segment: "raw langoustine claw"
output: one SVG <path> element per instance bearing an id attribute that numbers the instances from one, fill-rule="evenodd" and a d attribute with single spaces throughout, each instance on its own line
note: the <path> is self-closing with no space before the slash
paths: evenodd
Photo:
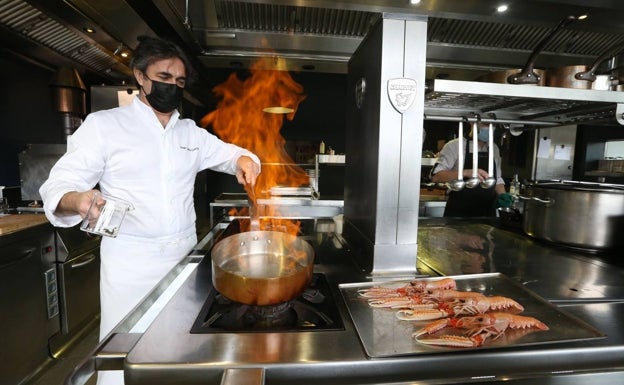
<path id="1" fill-rule="evenodd" d="M 422 299 L 418 296 L 402 296 L 400 297 L 379 298 L 373 299 L 369 299 L 368 303 L 370 307 L 385 308 L 433 308 L 437 306 L 434 304 L 422 304 Z"/>
<path id="2" fill-rule="evenodd" d="M 456 289 L 456 282 L 453 278 L 441 278 L 443 279 L 431 280 L 427 279 L 415 280 L 410 281 L 410 284 L 414 287 L 420 292 L 424 292 L 430 290 L 452 290 Z"/>
<path id="3" fill-rule="evenodd" d="M 418 308 L 402 309 L 397 311 L 396 316 L 398 319 L 406 321 L 419 321 L 436 320 L 442 318 L 448 317 L 451 315 L 449 312 L 439 308 L 428 308 L 424 307 L 422 308 Z M 421 305 L 424 306 L 429 306 L 427 305 Z"/>
<path id="4" fill-rule="evenodd" d="M 487 313 L 482 315 L 470 317 L 452 318 L 448 318 L 436 321 L 413 333 L 412 336 L 419 342 L 424 344 L 460 347 L 474 347 L 481 346 L 488 338 L 493 337 L 495 339 L 503 335 L 507 329 L 528 329 L 549 330 L 548 326 L 535 318 L 507 313 Z M 456 336 L 446 335 L 435 338 L 421 339 L 419 337 L 425 334 L 432 334 L 447 327 L 453 327 L 466 330 L 466 336 Z"/>

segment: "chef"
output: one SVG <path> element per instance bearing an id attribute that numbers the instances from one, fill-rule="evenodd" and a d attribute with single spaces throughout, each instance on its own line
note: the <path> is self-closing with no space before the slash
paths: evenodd
<path id="1" fill-rule="evenodd" d="M 185 87 L 193 77 L 192 68 L 186 55 L 180 48 L 170 42 L 158 38 L 140 37 L 140 42 L 133 54 L 131 68 L 140 92 L 130 105 L 92 113 L 68 140 L 68 150 L 53 167 L 47 180 L 40 189 L 46 215 L 53 225 L 61 227 L 75 226 L 84 218 L 95 194 L 97 184 L 103 194 L 116 197 L 131 203 L 134 209 L 127 213 L 116 238 L 103 237 L 101 244 L 101 278 L 100 282 L 101 310 L 100 339 L 104 338 L 124 317 L 191 249 L 197 243 L 193 194 L 196 175 L 200 170 L 209 169 L 236 175 L 239 184 L 250 183 L 253 187 L 260 172 L 260 162 L 257 156 L 244 149 L 222 141 L 188 119 L 181 119 L 177 109 Z M 99 385 L 123 385 L 123 371 L 99 371 Z"/>
<path id="2" fill-rule="evenodd" d="M 500 151 L 497 145 L 493 143 L 493 148 L 488 149 L 489 135 L 488 124 L 472 125 L 477 128 L 478 133 L 470 132 L 470 138 L 477 137 L 478 151 L 477 178 L 482 182 L 491 176 L 487 171 L 489 158 L 488 151 L 493 151 L 493 175 L 491 175 L 495 180 L 495 184 L 490 188 L 483 188 L 479 185 L 473 188 L 465 187 L 459 191 L 450 191 L 447 201 L 444 214 L 445 217 L 483 217 L 494 216 L 497 207 L 511 207 L 512 199 L 510 194 L 506 193 L 504 180 L 502 176 Z M 473 145 L 472 140 L 468 141 L 457 138 L 446 143 L 439 153 L 436 163 L 431 171 L 431 181 L 437 183 L 451 182 L 457 178 L 459 163 L 459 148 L 460 142 L 465 145 L 461 153 L 465 154 L 463 165 L 463 178 L 471 178 L 473 173 Z"/>

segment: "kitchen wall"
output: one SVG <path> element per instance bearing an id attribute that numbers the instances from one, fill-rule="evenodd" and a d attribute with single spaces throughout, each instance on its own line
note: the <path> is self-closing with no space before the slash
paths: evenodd
<path id="1" fill-rule="evenodd" d="M 573 175 L 575 180 L 595 182 L 599 181 L 609 183 L 624 184 L 624 177 L 622 173 L 610 173 L 603 175 L 590 172 L 598 169 L 598 161 L 604 159 L 605 144 L 607 141 L 624 140 L 624 131 L 621 125 L 605 125 L 601 126 L 589 125 L 580 125 L 578 128 L 576 142 L 575 165 Z"/>
<path id="2" fill-rule="evenodd" d="M 338 153 L 345 153 L 345 134 L 346 116 L 345 112 L 346 86 L 346 74 L 290 73 L 294 80 L 303 86 L 306 98 L 300 105 L 292 121 L 285 120 L 280 133 L 286 140 L 286 149 L 294 160 L 298 162 L 310 157 L 298 157 L 295 152 L 295 148 L 309 147 L 315 153 L 321 140 L 325 141 L 326 147 L 330 146 Z M 207 198 L 211 201 L 220 194 L 224 192 L 233 193 L 244 193 L 243 189 L 232 176 L 209 172 L 206 190 Z M 335 195 L 343 190 L 342 169 L 334 168 L 321 173 L 326 179 L 322 182 L 327 182 L 331 179 L 331 195 Z M 314 162 L 311 157 L 307 162 Z"/>
<path id="3" fill-rule="evenodd" d="M 9 53 L 0 57 L 0 78 L 2 82 L 2 101 L 0 111 L 3 117 L 3 126 L 0 130 L 0 185 L 15 187 L 7 190 L 5 194 L 16 196 L 11 200 L 19 200 L 20 177 L 19 173 L 18 154 L 30 143 L 53 144 L 66 143 L 60 114 L 53 110 L 50 83 L 56 73 L 56 68 L 43 66 Z M 281 131 L 287 142 L 287 148 L 294 160 L 297 155 L 293 149 L 306 147 L 314 154 L 321 139 L 339 153 L 345 152 L 345 115 L 346 75 L 335 74 L 291 73 L 292 77 L 304 87 L 304 92 L 307 96 L 292 121 L 286 120 Z M 222 192 L 244 192 L 233 177 L 216 173 L 208 172 L 199 176 L 197 184 L 198 199 L 210 202 Z M 185 115 L 198 120 L 216 107 L 216 100 L 214 105 L 201 107 L 185 106 Z M 339 170 L 330 170 L 326 175 L 325 183 L 331 179 L 332 192 L 341 191 L 342 178 Z M 233 70 L 215 70 L 210 83 L 206 86 L 211 88 L 225 79 Z M 88 88 L 98 82 L 82 77 Z M 87 109 L 90 110 L 90 95 L 87 94 Z M 313 161 L 313 157 L 305 156 L 305 161 Z"/>
<path id="4" fill-rule="evenodd" d="M 0 116 L 2 116 L 2 128 L 0 128 L 0 185 L 9 186 L 19 186 L 20 182 L 19 176 L 18 153 L 24 149 L 28 143 L 64 143 L 64 138 L 61 117 L 53 110 L 51 92 L 49 85 L 55 73 L 54 69 L 40 66 L 5 52 L 0 57 L 0 77 L 1 91 Z"/>

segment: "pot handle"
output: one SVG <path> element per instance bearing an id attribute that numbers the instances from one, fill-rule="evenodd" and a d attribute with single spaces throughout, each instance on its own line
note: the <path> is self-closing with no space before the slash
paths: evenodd
<path id="1" fill-rule="evenodd" d="M 518 195 L 518 198 L 522 200 L 528 200 L 536 202 L 542 204 L 547 207 L 552 207 L 555 203 L 554 199 L 550 198 L 543 199 L 536 197 L 531 197 L 520 195 Z"/>
<path id="2" fill-rule="evenodd" d="M 596 80 L 596 71 L 598 67 L 601 63 L 614 56 L 624 51 L 624 44 L 620 43 L 614 45 L 609 48 L 601 55 L 597 58 L 588 70 L 574 74 L 575 78 L 579 80 L 594 81 Z"/>
<path id="3" fill-rule="evenodd" d="M 541 79 L 541 77 L 534 72 L 534 64 L 538 55 L 552 39 L 558 31 L 564 28 L 574 21 L 578 19 L 575 15 L 569 15 L 562 19 L 556 27 L 546 36 L 545 36 L 533 50 L 522 71 L 516 74 L 512 74 L 507 79 L 508 84 L 538 84 Z"/>

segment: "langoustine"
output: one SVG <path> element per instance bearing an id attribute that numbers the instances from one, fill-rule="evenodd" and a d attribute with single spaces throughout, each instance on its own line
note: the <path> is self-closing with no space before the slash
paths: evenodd
<path id="1" fill-rule="evenodd" d="M 500 296 L 486 296 L 480 293 L 468 292 L 463 292 L 472 294 L 468 296 L 462 296 L 447 302 L 442 302 L 433 307 L 421 306 L 423 307 L 414 306 L 398 310 L 396 315 L 399 320 L 414 321 L 431 320 L 449 317 L 455 317 L 465 315 L 471 315 L 482 314 L 493 311 L 508 311 L 518 313 L 524 310 L 523 306 L 511 298 Z"/>
<path id="2" fill-rule="evenodd" d="M 507 329 L 522 329 L 549 330 L 548 326 L 536 318 L 501 312 L 493 312 L 480 315 L 456 318 L 446 318 L 435 321 L 415 332 L 412 335 L 418 342 L 429 345 L 447 346 L 454 347 L 477 347 L 483 345 L 488 338 L 496 339 L 502 336 Z M 451 327 L 466 330 L 466 335 L 462 336 L 456 335 L 445 335 L 433 338 L 419 338 L 426 334 L 433 334 L 447 327 Z"/>
<path id="3" fill-rule="evenodd" d="M 437 290 L 453 290 L 457 287 L 454 279 L 446 277 L 448 278 L 445 278 L 433 280 L 426 279 L 412 280 L 404 286 L 398 288 L 394 288 L 381 286 L 376 286 L 364 289 L 358 290 L 360 296 L 371 299 L 401 297 L 412 295 L 421 295 L 428 291 Z"/>

